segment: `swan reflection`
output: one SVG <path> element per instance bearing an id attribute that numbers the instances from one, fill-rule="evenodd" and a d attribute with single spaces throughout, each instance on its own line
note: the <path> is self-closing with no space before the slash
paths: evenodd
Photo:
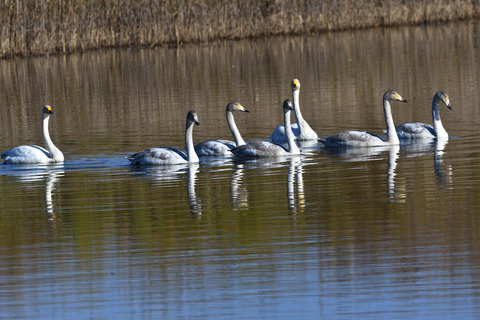
<path id="1" fill-rule="evenodd" d="M 301 159 L 302 158 L 296 157 L 290 159 L 287 176 L 287 193 L 288 207 L 289 211 L 295 214 L 300 212 L 301 213 L 305 210 L 305 199 L 303 179 L 303 169 Z"/>
<path id="2" fill-rule="evenodd" d="M 396 177 L 396 173 L 397 161 L 399 156 L 400 146 L 398 145 L 393 145 L 389 146 L 354 148 L 324 148 L 324 152 L 328 155 L 334 158 L 339 158 L 346 162 L 357 162 L 377 160 L 382 159 L 382 154 L 388 152 L 388 163 L 386 172 L 387 174 L 387 197 L 388 201 L 400 202 L 404 202 L 406 197 L 406 188 L 398 185 L 398 181 Z"/>
<path id="3" fill-rule="evenodd" d="M 196 175 L 199 169 L 199 163 L 190 163 L 188 164 L 169 165 L 147 166 L 131 166 L 130 169 L 133 173 L 159 181 L 169 181 L 182 180 L 186 172 L 187 175 L 187 191 L 190 213 L 197 215 L 202 215 L 202 209 L 201 200 L 197 198 L 195 189 L 196 179 Z"/>
<path id="4" fill-rule="evenodd" d="M 388 156 L 387 179 L 387 192 L 388 200 L 392 202 L 405 202 L 406 196 L 406 187 L 395 186 L 399 183 L 396 184 L 396 175 L 395 171 L 397 166 L 397 161 L 399 156 L 400 146 L 396 145 L 388 147 Z"/>
<path id="5" fill-rule="evenodd" d="M 434 145 L 434 166 L 435 174 L 437 178 L 437 182 L 441 184 L 445 183 L 452 184 L 453 170 L 451 165 L 445 166 L 443 164 L 443 157 L 445 148 L 448 142 L 448 138 L 444 139 L 440 138 L 437 138 Z"/>
<path id="6" fill-rule="evenodd" d="M 433 149 L 433 159 L 434 169 L 435 175 L 439 184 L 452 183 L 453 170 L 451 165 L 446 166 L 443 162 L 443 157 L 445 148 L 448 143 L 448 138 L 438 138 L 430 140 L 421 140 L 415 141 L 402 145 L 402 150 L 406 152 L 405 157 L 412 157 L 427 156 Z"/>
<path id="7" fill-rule="evenodd" d="M 201 199 L 197 198 L 196 191 L 195 192 L 196 175 L 199 168 L 199 164 L 189 164 L 187 172 L 187 190 L 190 212 L 191 214 L 196 215 L 202 215 L 202 206 Z"/>
<path id="8" fill-rule="evenodd" d="M 246 187 L 242 182 L 246 170 L 262 168 L 281 168 L 285 167 L 285 163 L 288 163 L 288 168 L 286 177 L 287 187 L 287 207 L 292 213 L 303 212 L 305 205 L 304 192 L 303 177 L 302 158 L 298 156 L 287 156 L 285 157 L 248 159 L 237 159 L 235 162 L 235 167 L 231 177 L 230 192 L 232 207 L 237 208 L 248 208 L 249 195 Z"/>
<path id="9" fill-rule="evenodd" d="M 45 180 L 45 208 L 48 220 L 53 221 L 56 219 L 53 196 L 55 193 L 55 186 L 58 181 L 64 174 L 64 164 L 53 164 L 51 165 L 26 165 L 6 167 L 6 170 L 2 170 L 0 174 L 13 177 L 13 179 L 22 183 L 30 183 Z"/>
<path id="10" fill-rule="evenodd" d="M 244 164 L 240 163 L 241 164 L 236 164 L 234 170 L 232 174 L 230 186 L 230 195 L 231 203 L 232 207 L 237 208 L 248 208 L 248 192 L 246 187 L 242 183 L 242 179 L 244 175 Z"/>

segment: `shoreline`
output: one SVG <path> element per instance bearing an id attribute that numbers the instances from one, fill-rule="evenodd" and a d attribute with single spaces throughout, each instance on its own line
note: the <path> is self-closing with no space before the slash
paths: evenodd
<path id="1" fill-rule="evenodd" d="M 48 0 L 39 1 L 19 0 L 8 0 L 0 5 L 0 28 L 1 59 L 82 52 L 104 48 L 135 47 L 139 48 L 213 42 L 227 40 L 234 40 L 283 35 L 319 34 L 324 32 L 354 30 L 381 27 L 392 27 L 461 21 L 480 18 L 480 3 L 472 0 L 468 1 L 427 0 L 398 2 L 394 0 L 375 1 L 365 0 L 324 1 L 316 2 L 303 1 L 235 0 L 230 1 L 224 0 L 215 1 L 207 0 L 186 1 L 164 0 L 147 0 L 140 2 L 125 2 L 121 0 L 102 2 L 91 0 L 68 1 Z"/>

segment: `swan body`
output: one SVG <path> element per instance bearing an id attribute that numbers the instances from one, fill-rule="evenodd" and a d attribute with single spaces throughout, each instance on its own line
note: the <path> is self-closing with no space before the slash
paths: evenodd
<path id="1" fill-rule="evenodd" d="M 230 102 L 226 108 L 226 117 L 229 128 L 232 134 L 235 141 L 225 140 L 213 140 L 205 141 L 195 145 L 194 149 L 198 156 L 232 156 L 230 150 L 241 145 L 246 144 L 240 133 L 235 123 L 234 119 L 233 112 L 238 111 L 249 113 L 249 111 L 243 107 L 240 103 L 236 102 Z"/>
<path id="2" fill-rule="evenodd" d="M 320 140 L 326 147 L 371 147 L 376 146 L 399 145 L 399 139 L 397 135 L 391 111 L 390 100 L 395 101 L 408 102 L 401 97 L 398 93 L 392 90 L 385 91 L 383 98 L 383 106 L 387 131 L 387 139 L 385 140 L 379 136 L 363 131 L 344 131 L 334 135 L 326 137 Z"/>
<path id="3" fill-rule="evenodd" d="M 311 140 L 318 140 L 318 135 L 309 125 L 304 119 L 301 113 L 299 101 L 300 85 L 300 81 L 294 78 L 291 84 L 293 105 L 293 109 L 297 123 L 292 124 L 291 126 L 294 137 L 294 139 L 298 141 Z M 280 125 L 275 129 L 269 137 L 274 141 L 279 142 L 286 142 L 287 140 L 285 132 L 285 125 Z"/>
<path id="4" fill-rule="evenodd" d="M 278 144 L 268 141 L 250 141 L 247 143 L 231 150 L 235 157 L 246 158 L 273 157 L 296 155 L 300 154 L 300 150 L 295 143 L 293 134 L 291 129 L 290 116 L 290 111 L 293 109 L 291 100 L 286 99 L 283 104 L 284 121 L 287 135 L 287 141 L 288 149 Z"/>
<path id="5" fill-rule="evenodd" d="M 186 120 L 185 139 L 185 144 L 186 154 L 176 149 L 167 147 L 155 148 L 151 148 L 131 155 L 126 158 L 132 163 L 130 164 L 139 165 L 169 165 L 191 163 L 195 163 L 199 162 L 198 157 L 194 150 L 193 141 L 193 124 L 199 125 L 198 117 L 195 111 L 191 110 L 187 114 Z"/>
<path id="6" fill-rule="evenodd" d="M 441 90 L 434 95 L 432 103 L 432 119 L 433 125 L 418 122 L 414 123 L 404 123 L 397 126 L 396 129 L 398 137 L 403 140 L 424 139 L 428 139 L 441 138 L 448 139 L 448 134 L 443 125 L 441 121 L 439 110 L 439 104 L 441 100 L 444 103 L 448 109 L 452 110 L 450 103 L 448 94 Z"/>
<path id="7" fill-rule="evenodd" d="M 64 161 L 64 155 L 53 143 L 50 137 L 48 128 L 49 118 L 53 113 L 51 106 L 45 105 L 42 109 L 42 134 L 46 149 L 39 146 L 33 145 L 28 146 L 26 145 L 19 146 L 1 153 L 1 158 L 3 158 L 5 164 L 42 164 L 59 163 Z"/>

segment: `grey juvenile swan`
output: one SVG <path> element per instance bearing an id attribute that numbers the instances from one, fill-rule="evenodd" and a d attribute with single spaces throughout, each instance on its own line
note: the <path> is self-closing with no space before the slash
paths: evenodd
<path id="1" fill-rule="evenodd" d="M 281 156 L 296 155 L 300 154 L 300 150 L 295 143 L 293 134 L 291 129 L 290 116 L 290 111 L 293 109 L 291 100 L 284 100 L 283 106 L 284 120 L 286 132 L 288 149 L 282 146 L 269 141 L 250 141 L 244 145 L 242 145 L 231 150 L 236 157 L 248 158 L 269 157 L 276 157 Z"/>
<path id="2" fill-rule="evenodd" d="M 442 124 L 439 111 L 439 104 L 441 100 L 444 103 L 448 109 L 452 110 L 450 103 L 448 94 L 444 91 L 440 90 L 434 95 L 432 103 L 432 119 L 433 125 L 418 122 L 414 123 L 404 123 L 397 126 L 396 129 L 398 137 L 403 140 L 412 139 L 432 139 L 437 138 L 444 139 L 448 139 L 448 134 Z"/>
<path id="3" fill-rule="evenodd" d="M 186 120 L 185 139 L 185 144 L 186 154 L 176 149 L 167 147 L 155 148 L 151 148 L 131 155 L 127 157 L 131 164 L 138 165 L 166 165 L 190 163 L 196 163 L 200 161 L 194 150 L 193 139 L 193 124 L 199 125 L 198 117 L 194 110 L 190 110 L 187 114 Z"/>
<path id="4" fill-rule="evenodd" d="M 370 147 L 374 146 L 399 145 L 399 139 L 397 135 L 391 111 L 389 100 L 407 102 L 406 100 L 401 97 L 398 93 L 392 90 L 385 91 L 383 98 L 383 106 L 387 131 L 387 139 L 385 140 L 378 136 L 364 131 L 344 131 L 334 135 L 326 137 L 320 140 L 326 147 Z"/>
<path id="5" fill-rule="evenodd" d="M 248 113 L 249 111 L 243 107 L 240 103 L 236 102 L 230 102 L 226 108 L 226 117 L 229 128 L 232 134 L 235 141 L 225 140 L 211 140 L 202 142 L 194 146 L 196 152 L 198 156 L 231 156 L 233 155 L 230 150 L 241 145 L 246 144 L 240 133 L 235 123 L 233 112 L 238 111 L 244 112 Z"/>

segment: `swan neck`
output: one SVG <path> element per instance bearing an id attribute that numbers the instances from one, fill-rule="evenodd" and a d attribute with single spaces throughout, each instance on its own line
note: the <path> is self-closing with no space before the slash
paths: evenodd
<path id="1" fill-rule="evenodd" d="M 235 144 L 237 147 L 245 144 L 245 142 L 240 133 L 236 125 L 232 111 L 227 110 L 226 113 L 227 122 L 230 130 L 232 134 L 235 141 Z"/>
<path id="2" fill-rule="evenodd" d="M 43 138 L 46 148 L 50 154 L 50 159 L 51 157 L 54 162 L 62 162 L 64 159 L 63 153 L 55 146 L 50 137 L 49 132 L 48 126 L 49 124 L 49 116 L 45 116 L 47 117 L 43 117 L 42 124 L 42 134 Z"/>
<path id="3" fill-rule="evenodd" d="M 293 90 L 292 93 L 292 95 L 293 109 L 296 121 L 299 125 L 300 127 L 300 122 L 303 122 L 304 120 L 302 115 L 301 112 L 299 101 L 299 96 L 300 90 Z"/>
<path id="4" fill-rule="evenodd" d="M 299 148 L 298 147 L 295 142 L 294 135 L 292 131 L 291 124 L 290 115 L 290 111 L 288 111 L 284 113 L 284 118 L 285 132 L 289 149 L 288 153 L 295 154 L 299 154 L 300 152 Z"/>
<path id="5" fill-rule="evenodd" d="M 443 126 L 440 116 L 439 107 L 440 98 L 436 95 L 435 96 L 432 102 L 432 119 L 434 130 L 436 134 L 436 136 L 441 138 L 448 137 L 448 134 Z"/>
<path id="6" fill-rule="evenodd" d="M 193 129 L 194 123 L 192 122 L 188 122 L 187 120 L 187 123 L 185 131 L 185 147 L 187 159 L 188 162 L 197 162 L 200 160 L 199 159 L 194 149 L 193 136 Z"/>
<path id="7" fill-rule="evenodd" d="M 384 113 L 387 130 L 387 140 L 386 142 L 390 144 L 399 144 L 399 138 L 398 138 L 394 123 L 391 109 L 391 105 L 387 99 L 384 99 L 383 102 Z"/>
<path id="8" fill-rule="evenodd" d="M 302 140 L 315 139 L 319 138 L 317 134 L 304 119 L 301 113 L 299 99 L 300 90 L 292 90 L 292 97 L 293 109 L 296 120 L 298 127 L 299 132 L 298 135 L 297 140 Z"/>

